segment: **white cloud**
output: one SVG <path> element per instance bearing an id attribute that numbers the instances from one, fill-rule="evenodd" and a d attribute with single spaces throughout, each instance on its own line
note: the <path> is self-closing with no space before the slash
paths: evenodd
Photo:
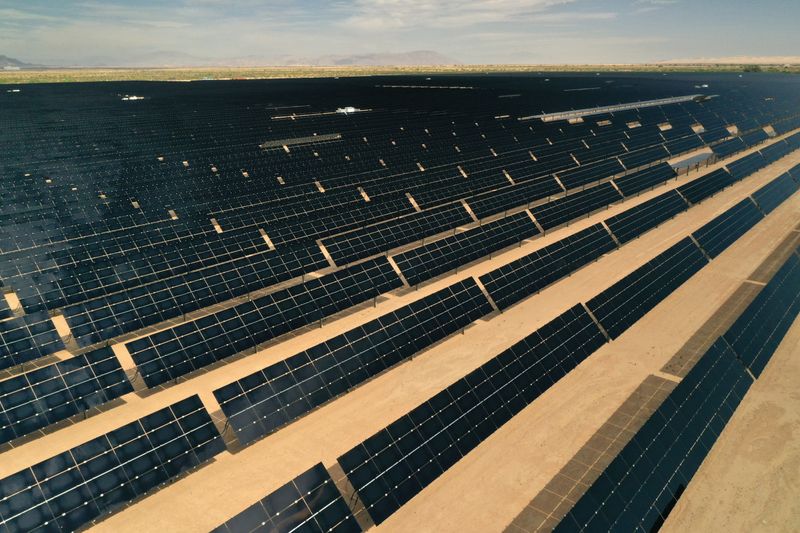
<path id="1" fill-rule="evenodd" d="M 361 30 L 380 31 L 388 29 L 419 28 L 463 28 L 480 24 L 533 21 L 551 8 L 572 3 L 576 0 L 486 0 L 480 1 L 438 0 L 356 0 L 350 3 L 339 5 L 340 9 L 348 12 L 341 25 Z"/>

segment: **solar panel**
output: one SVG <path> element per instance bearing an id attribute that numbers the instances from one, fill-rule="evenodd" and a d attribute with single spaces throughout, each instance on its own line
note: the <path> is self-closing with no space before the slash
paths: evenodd
<path id="1" fill-rule="evenodd" d="M 669 153 L 663 145 L 657 145 L 620 156 L 620 160 L 627 169 L 633 169 L 670 157 Z"/>
<path id="2" fill-rule="evenodd" d="M 724 333 L 723 337 L 737 355 L 756 377 L 760 375 L 788 330 L 800 312 L 800 260 L 795 253 L 789 258 L 731 327 Z"/>
<path id="3" fill-rule="evenodd" d="M 706 145 L 710 145 L 714 143 L 730 137 L 730 132 L 723 126 L 718 128 L 708 129 L 702 133 L 698 134 L 698 135 Z M 742 149 L 742 143 L 737 137 L 732 145 L 736 144 L 734 151 L 738 151 Z M 720 155 L 716 150 L 712 150 L 719 155 Z"/>
<path id="4" fill-rule="evenodd" d="M 715 258 L 743 235 L 763 218 L 764 216 L 755 204 L 749 197 L 740 202 L 695 231 L 692 235 L 709 257 Z"/>
<path id="5" fill-rule="evenodd" d="M 151 387 L 167 382 L 245 350 L 297 328 L 310 324 L 402 285 L 400 278 L 385 258 L 377 258 L 261 297 L 125 344 L 146 384 Z"/>
<path id="6" fill-rule="evenodd" d="M 254 255 L 124 291 L 66 308 L 63 313 L 78 346 L 87 346 L 210 306 L 325 267 L 329 264 L 318 247 L 272 251 Z"/>
<path id="7" fill-rule="evenodd" d="M 760 189 L 753 193 L 752 197 L 765 215 L 770 213 L 799 189 L 800 185 L 794 181 L 791 175 L 787 172 L 774 179 Z"/>
<path id="8" fill-rule="evenodd" d="M 725 188 L 734 183 L 734 179 L 730 175 L 724 168 L 713 171 L 692 181 L 677 188 L 677 191 L 688 201 L 692 204 L 696 204 L 713 195 Z"/>
<path id="9" fill-rule="evenodd" d="M 279 533 L 299 532 L 310 533 L 358 533 L 362 531 L 344 499 L 321 462 L 310 469 L 279 488 L 213 530 L 212 533 L 252 533 L 261 531 Z"/>
<path id="10" fill-rule="evenodd" d="M 374 522 L 380 524 L 484 440 L 603 344 L 605 338 L 582 306 L 576 306 L 445 389 L 341 456 L 338 461 Z"/>
<path id="11" fill-rule="evenodd" d="M 239 440 L 246 443 L 269 433 L 335 397 L 348 391 L 376 375 L 459 330 L 492 311 L 490 304 L 473 279 L 468 279 L 436 292 L 298 354 L 214 391 L 215 396 Z"/>
<path id="12" fill-rule="evenodd" d="M 345 265 L 355 260 L 377 254 L 399 246 L 417 241 L 425 237 L 439 233 L 473 221 L 461 203 L 455 204 L 431 209 L 367 227 L 338 236 L 325 239 L 321 241 L 337 265 Z"/>
<path id="13" fill-rule="evenodd" d="M 532 208 L 531 212 L 542 227 L 547 230 L 557 227 L 582 216 L 588 215 L 597 210 L 623 199 L 620 193 L 615 189 L 611 183 L 604 183 L 595 187 L 589 188 Z"/>
<path id="14" fill-rule="evenodd" d="M 690 481 L 753 382 L 724 343 L 718 340 L 673 391 L 654 414 L 650 417 L 618 455 L 605 469 L 553 531 L 560 533 L 578 531 L 657 531 Z"/>
<path id="15" fill-rule="evenodd" d="M 675 178 L 677 175 L 674 169 L 667 163 L 659 163 L 657 165 L 616 178 L 613 181 L 624 196 L 628 197 L 640 192 L 664 183 L 670 179 Z"/>
<path id="16" fill-rule="evenodd" d="M 605 220 L 605 223 L 620 243 L 625 243 L 668 220 L 680 213 L 687 210 L 689 206 L 685 201 L 674 189 Z"/>
<path id="17" fill-rule="evenodd" d="M 701 148 L 705 145 L 702 139 L 696 135 L 668 140 L 664 145 L 671 155 L 674 156 L 682 154 L 686 152 Z"/>
<path id="18" fill-rule="evenodd" d="M 551 176 L 527 181 L 470 198 L 466 201 L 476 216 L 481 219 L 511 209 L 522 206 L 528 206 L 533 202 L 564 192 Z"/>
<path id="19" fill-rule="evenodd" d="M 524 298 L 537 292 L 616 248 L 616 244 L 602 225 L 597 224 L 567 237 L 481 276 L 479 279 L 500 309 L 505 309 Z"/>
<path id="20" fill-rule="evenodd" d="M 740 137 L 733 137 L 733 138 L 725 141 L 712 147 L 712 151 L 719 157 L 721 158 L 729 156 L 746 149 L 747 146 Z"/>
<path id="21" fill-rule="evenodd" d="M 74 531 L 102 515 L 113 511 L 182 473 L 201 464 L 224 450 L 224 443 L 199 398 L 195 395 L 64 452 L 0 480 L 0 526 L 9 531 L 28 531 L 41 530 Z"/>
<path id="22" fill-rule="evenodd" d="M 625 168 L 621 164 L 618 159 L 615 158 L 580 166 L 575 168 L 557 173 L 558 178 L 568 190 L 578 187 L 603 179 L 612 177 L 616 174 L 624 172 Z"/>
<path id="23" fill-rule="evenodd" d="M 0 292 L 0 320 L 4 320 L 13 316 L 13 313 L 9 306 L 7 301 L 4 296 Z M 0 282 L 0 287 L 2 287 L 2 282 Z"/>
<path id="24" fill-rule="evenodd" d="M 8 320 L 0 321 L 0 369 L 8 368 L 49 355 L 66 348 L 48 314 L 43 312 L 26 315 Z"/>
<path id="25" fill-rule="evenodd" d="M 769 139 L 768 134 L 762 129 L 757 129 L 757 130 L 749 132 L 745 134 L 741 135 L 742 140 L 746 146 L 751 147 L 756 145 Z"/>
<path id="26" fill-rule="evenodd" d="M 81 412 L 103 404 L 132 391 L 132 387 L 111 348 L 102 348 L 0 382 L 0 444 L 20 437 Z"/>
<path id="27" fill-rule="evenodd" d="M 767 164 L 771 164 L 792 152 L 793 148 L 784 140 L 781 140 L 761 149 L 760 152 Z"/>
<path id="28" fill-rule="evenodd" d="M 444 238 L 393 256 L 395 262 L 408 282 L 413 285 L 449 271 L 538 234 L 539 230 L 534 224 L 528 214 L 523 212 Z"/>
<path id="29" fill-rule="evenodd" d="M 754 173 L 767 165 L 766 161 L 760 152 L 755 152 L 737 160 L 726 164 L 726 167 L 732 177 L 736 181 L 743 179 Z"/>
<path id="30" fill-rule="evenodd" d="M 587 302 L 587 305 L 612 339 L 616 338 L 664 299 L 704 266 L 708 263 L 698 247 L 687 237 L 660 254 Z"/>

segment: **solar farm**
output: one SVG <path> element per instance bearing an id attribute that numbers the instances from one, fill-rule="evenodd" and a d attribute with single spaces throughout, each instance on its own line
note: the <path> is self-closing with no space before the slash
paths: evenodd
<path id="1" fill-rule="evenodd" d="M 800 335 L 800 80 L 791 74 L 496 73 L 270 80 L 7 85 L 0 96 L 0 533 L 39 531 L 299 532 L 454 532 L 791 530 L 800 523 L 797 507 Z"/>

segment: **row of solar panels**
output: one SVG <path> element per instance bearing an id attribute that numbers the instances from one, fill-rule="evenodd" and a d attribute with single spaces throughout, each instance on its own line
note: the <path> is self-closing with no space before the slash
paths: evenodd
<path id="1" fill-rule="evenodd" d="M 26 246 L 35 244 L 33 231 L 44 232 L 46 239 L 41 242 L 44 243 L 75 239 L 84 236 L 91 236 L 106 233 L 110 231 L 120 231 L 127 227 L 135 227 L 146 221 L 164 220 L 168 218 L 165 209 L 159 218 L 144 217 L 140 211 L 136 211 L 131 215 L 126 215 L 117 222 L 107 219 L 112 216 L 112 212 L 104 212 L 100 221 L 92 223 L 77 223 L 78 219 L 73 216 L 66 217 L 57 224 L 28 226 L 26 234 L 16 235 L 21 239 L 15 247 Z M 455 166 L 459 164 L 470 166 L 470 159 L 464 155 L 474 156 L 470 146 L 464 146 L 464 154 L 452 150 L 445 158 L 444 154 L 438 159 L 426 159 L 426 153 L 429 158 L 428 150 L 417 149 L 417 154 L 413 156 L 409 155 L 412 160 L 413 170 L 405 171 L 417 173 L 415 179 L 410 183 L 415 189 L 431 187 L 435 187 L 438 180 L 422 179 L 426 177 L 415 167 L 418 161 L 426 167 L 437 167 L 446 165 L 451 167 L 450 176 L 456 175 Z M 282 217 L 288 198 L 282 195 L 270 192 L 269 201 L 262 206 L 268 209 L 255 211 L 266 214 L 278 208 Z M 196 198 L 192 197 L 192 206 L 175 205 L 171 205 L 189 219 L 188 224 L 202 222 L 202 212 L 193 213 L 190 209 L 197 209 Z M 60 217 L 59 213 L 47 214 L 28 210 L 28 214 L 18 214 L 17 220 L 21 216 L 28 216 L 31 222 L 39 221 L 43 216 L 52 221 L 52 217 Z M 532 144 L 523 142 L 515 146 L 508 146 L 507 150 L 502 147 L 495 145 L 496 153 L 503 153 L 507 151 L 523 147 L 536 149 Z M 570 143 L 570 146 L 564 146 L 565 153 L 572 152 L 578 153 L 579 149 L 583 151 L 584 147 L 581 143 Z M 380 177 L 381 183 L 392 184 L 399 182 L 396 172 L 388 176 Z M 251 196 L 255 195 L 257 197 L 265 190 L 263 186 L 258 187 L 248 187 Z M 484 146 L 483 150 L 488 158 L 490 144 L 488 140 L 482 139 L 480 143 Z M 315 188 L 309 187 L 301 198 L 319 196 L 314 194 Z M 655 127 L 654 131 L 659 136 L 651 142 L 663 143 L 664 139 Z M 324 174 L 313 173 L 323 184 L 327 183 Z M 210 198 L 215 198 L 223 195 L 214 196 L 214 191 L 207 188 L 202 191 L 207 194 L 211 192 Z M 237 223 L 232 220 L 226 227 L 241 227 L 241 222 Z M 242 209 L 231 211 L 230 207 L 225 209 L 225 217 Z M 359 175 L 352 168 L 348 168 L 346 172 L 350 175 Z M 14 247 L 9 248 L 10 243 L 0 245 L 5 250 L 14 249 Z M 691 129 L 687 128 L 685 132 L 687 136 L 693 136 Z M 618 145 L 618 153 L 624 153 L 622 146 Z M 632 130 L 631 136 L 636 134 L 640 129 Z M 573 166 L 576 162 L 569 160 L 569 166 Z M 550 142 L 558 142 L 557 138 L 552 138 Z M 282 200 L 279 206 L 274 200 Z M 384 192 L 378 188 L 374 193 Z M 590 135 L 589 140 L 594 143 L 594 139 Z M 8 239 L 13 239 L 14 235 L 9 235 Z M 369 189 L 374 186 L 371 180 Z M 387 155 L 383 161 L 390 160 Z M 186 190 L 180 190 L 181 193 L 186 194 Z M 7 238 L 2 238 L 0 241 L 5 242 Z M 244 214 L 249 210 L 244 208 Z M 254 223 L 251 217 L 249 223 Z M 446 162 L 452 159 L 452 163 Z M 539 142 L 544 142 L 544 138 Z M 610 152 L 609 156 L 614 154 Z M 448 142 L 452 142 L 451 138 Z M 635 149 L 639 147 L 631 147 Z"/>
<path id="2" fill-rule="evenodd" d="M 71 323 L 79 330 L 77 336 L 82 345 L 113 337 L 191 310 L 199 305 L 180 301 L 182 293 L 185 300 L 189 290 L 187 281 L 183 279 L 171 279 L 169 283 L 148 287 L 157 293 L 150 295 L 139 293 L 145 300 L 152 300 L 153 305 L 148 305 L 144 317 L 136 316 L 134 311 L 122 309 L 109 313 L 109 307 L 128 307 L 130 299 L 125 293 L 114 295 L 110 300 L 93 302 L 85 306 L 67 309 L 67 316 L 75 315 Z M 77 276 L 51 281 L 40 271 L 34 277 L 33 284 L 20 288 L 23 306 L 30 311 L 57 307 L 70 302 L 91 298 L 93 293 L 107 293 L 128 285 L 132 285 L 163 276 L 191 270 L 192 265 L 182 263 L 182 257 L 178 256 L 178 264 L 161 264 L 161 275 L 154 271 L 152 263 L 133 263 L 134 269 L 126 273 L 117 266 L 99 271 L 111 274 L 101 281 L 94 274 L 99 265 L 90 270 L 86 269 Z M 398 234 L 391 245 L 397 245 L 411 239 L 414 232 L 401 222 L 393 222 L 365 229 L 350 236 L 344 235 L 345 254 L 336 254 L 340 261 L 366 256 L 388 243 L 382 236 L 388 230 L 394 228 Z M 241 276 L 235 270 L 240 266 L 234 263 L 227 265 L 227 274 L 234 280 L 224 280 L 209 287 L 203 287 L 200 278 L 206 273 L 199 273 L 190 277 L 190 282 L 197 286 L 195 299 L 215 303 L 227 296 L 249 291 L 242 284 Z M 618 179 L 620 189 L 630 194 L 634 189 L 626 190 L 626 184 L 632 183 L 641 188 L 649 184 L 644 176 L 630 175 Z M 409 226 L 422 217 L 436 219 L 436 210 L 429 214 L 424 212 L 404 219 Z M 557 192 L 558 188 L 551 180 L 549 188 L 538 192 L 549 194 Z M 221 257 L 212 253 L 209 263 L 230 258 L 230 253 Z M 515 198 L 507 198 L 513 202 L 524 201 L 518 194 L 523 191 L 514 190 Z M 507 208 L 506 204 L 493 206 L 492 212 Z M 658 180 L 657 172 L 651 172 L 650 179 L 654 182 Z M 481 212 L 481 204 L 477 204 L 478 216 L 485 216 L 487 212 Z M 334 249 L 338 250 L 336 237 L 331 244 Z M 231 290 L 226 286 L 232 282 L 238 286 Z M 181 285 L 173 291 L 168 285 Z M 306 265 L 305 270 L 313 269 L 313 265 Z M 222 294 L 214 294 L 214 288 L 218 289 Z M 428 231 L 435 231 L 428 222 Z M 175 292 L 179 295 L 175 298 L 169 292 Z M 573 199 L 562 203 L 576 203 Z M 662 166 L 663 172 L 672 172 Z M 214 275 L 216 269 L 212 269 L 210 275 Z M 240 251 L 245 253 L 253 247 Z M 314 252 L 306 249 L 306 254 Z M 247 262 L 246 258 L 238 262 Z"/>
<path id="3" fill-rule="evenodd" d="M 23 304 L 31 312 L 45 307 L 51 309 L 97 296 L 98 292 L 107 293 L 118 289 L 120 285 L 129 286 L 151 280 L 156 276 L 172 275 L 173 271 L 188 271 L 201 260 L 204 267 L 257 251 L 265 245 L 256 231 L 234 231 L 222 220 L 226 232 L 222 235 L 215 234 L 210 228 L 199 232 L 186 243 L 174 241 L 197 233 L 191 229 L 193 222 L 181 219 L 142 226 L 128 224 L 116 227 L 114 232 L 106 236 L 107 244 L 93 243 L 87 248 L 85 244 L 47 255 L 56 260 L 57 270 L 53 273 L 53 266 L 24 254 L 18 259 L 11 258 L 1 274 L 21 292 Z M 405 198 L 365 203 L 357 192 L 347 193 L 341 202 L 328 202 L 332 211 L 330 218 L 315 210 L 306 211 L 302 220 L 282 219 L 280 224 L 262 216 L 253 222 L 268 228 L 272 241 L 278 245 L 301 238 L 308 238 L 327 233 L 337 233 L 365 223 L 413 210 Z M 502 210 L 504 205 L 491 212 L 482 212 L 482 204 L 493 201 L 493 194 L 477 201 L 476 214 L 483 216 Z M 547 180 L 547 195 L 561 192 L 557 184 Z M 290 215 L 293 211 L 285 202 L 280 205 L 281 218 Z M 153 246 L 164 247 L 168 242 L 170 246 L 167 252 L 155 253 Z M 499 169 L 504 163 L 497 163 L 493 176 L 504 180 Z M 70 265 L 77 261 L 85 265 L 73 273 Z M 207 240 L 214 250 L 211 254 L 203 251 Z M 34 274 L 30 281 L 8 279 L 28 276 Z M 477 178 L 473 175 L 469 181 L 458 178 L 460 182 L 472 183 Z M 240 241 L 246 241 L 246 249 L 238 250 Z M 530 161 L 526 151 L 522 151 L 522 158 Z M 328 193 L 316 197 L 335 198 Z M 514 190 L 499 194 L 522 192 Z M 187 250 L 176 255 L 182 249 Z"/>
<path id="4" fill-rule="evenodd" d="M 664 135 L 663 134 L 658 134 L 660 135 L 659 142 L 662 138 L 663 140 Z M 589 138 L 590 142 L 594 142 L 594 141 L 590 136 Z M 688 130 L 689 135 L 690 134 L 692 133 L 691 130 Z M 281 209 L 283 209 L 285 205 L 281 205 Z M 636 130 L 632 130 L 633 132 L 638 131 Z M 123 226 L 121 226 L 116 229 L 119 229 Z M 97 232 L 93 232 L 91 233 L 95 233 Z M 668 130 L 671 131 L 673 130 Z"/>
<path id="5" fill-rule="evenodd" d="M 723 113 L 729 111 L 722 106 L 717 106 L 717 112 Z M 700 107 L 713 107 L 713 103 L 711 104 L 706 104 L 703 106 L 697 106 Z M 244 166 L 241 164 L 239 164 L 234 167 L 234 169 L 242 168 Z M 735 117 L 733 115 L 729 115 L 733 118 L 741 118 L 741 116 Z M 312 174 L 314 175 L 317 173 L 312 172 L 308 174 Z M 233 147 L 228 146 L 227 148 L 232 149 Z M 169 183 L 169 180 L 163 180 L 168 183 Z M 767 117 L 763 113 L 761 116 Z M 237 161 L 232 162 L 235 164 Z M 746 109 L 743 106 L 742 109 Z M 729 120 L 725 122 L 730 122 Z M 191 181 L 190 179 L 186 181 Z M 179 188 L 175 190 L 180 190 Z M 327 163 L 330 164 L 330 162 Z"/>
<path id="6" fill-rule="evenodd" d="M 491 312 L 491 306 L 471 277 L 414 302 L 297 355 L 213 392 L 241 442 L 251 442 L 418 352 Z M 4 443 L 119 397 L 132 389 L 110 347 L 101 349 L 0 382 L 0 421 Z M 504 309 L 616 248 L 616 244 L 602 226 L 597 224 L 480 277 L 496 305 Z M 190 333 L 178 328 L 165 332 L 169 340 L 158 334 L 128 344 L 138 360 L 145 360 L 141 369 L 150 387 L 257 344 L 257 328 L 252 328 L 254 337 L 227 347 L 236 330 L 227 319 L 216 319 L 223 342 L 205 341 L 218 349 L 211 354 L 196 332 L 209 329 L 193 326 Z M 788 171 L 692 234 L 706 254 L 713 258 L 800 188 L 800 180 Z M 676 191 L 670 191 L 605 221 L 618 241 L 623 244 L 689 207 Z M 492 224 L 512 228 L 515 241 L 519 236 L 518 227 L 534 228 L 526 214 L 522 213 Z M 146 370 L 151 362 L 136 349 L 140 344 L 161 355 L 153 373 Z M 598 301 L 598 313 L 616 305 Z M 613 335 L 621 326 L 613 325 L 608 332 Z M 249 316 L 242 311 L 233 316 Z M 189 350 L 181 355 L 179 347 Z"/>
<path id="7" fill-rule="evenodd" d="M 490 312 L 491 307 L 471 277 L 299 354 L 214 391 L 215 396 L 240 440 L 246 443 L 270 433 L 286 423 L 339 395 Z M 549 251 L 547 247 L 531 256 L 544 259 L 540 268 L 532 272 L 519 267 L 504 270 L 506 286 L 517 288 L 516 298 L 504 298 L 502 292 L 495 290 L 490 277 L 481 277 L 481 281 L 493 299 L 501 309 L 568 274 L 617 246 L 602 226 L 597 225 L 555 244 L 557 251 Z M 699 241 L 708 255 L 713 258 L 763 217 L 753 200 L 745 199 L 696 232 L 693 237 Z M 694 251 L 690 258 L 695 267 L 705 261 L 703 254 L 687 238 L 683 247 L 674 249 L 675 254 L 686 254 L 688 249 Z M 606 309 L 620 313 L 619 302 L 601 302 L 603 294 L 589 304 L 605 317 Z M 616 324 L 622 320 L 609 314 L 608 322 L 614 334 L 624 326 Z M 797 191 L 800 186 L 792 179 L 792 185 L 783 189 L 784 199 Z M 757 197 L 777 183 L 785 184 L 786 174 L 758 192 Z M 678 286 L 682 280 L 671 271 L 667 273 Z M 656 224 L 640 226 L 642 233 Z M 666 256 L 661 262 L 669 263 L 674 257 Z M 689 207 L 682 200 L 681 212 Z M 427 319 L 419 318 L 423 311 Z M 664 298 L 657 293 L 653 298 Z"/>
<path id="8" fill-rule="evenodd" d="M 351 286 L 348 304 L 364 301 L 399 285 L 399 280 L 384 261 L 363 265 L 321 278 L 133 342 L 127 345 L 148 386 L 155 386 L 226 358 L 297 327 L 309 324 L 341 309 L 343 300 L 334 297 L 329 307 L 309 297 Z M 504 309 L 617 247 L 611 235 L 597 224 L 480 277 L 481 281 L 498 306 Z M 65 348 L 47 315 L 28 315 L 19 319 L 3 322 L 4 368 Z M 686 209 L 688 205 L 675 190 L 662 195 L 607 220 L 606 224 L 618 242 L 623 243 Z M 474 250 L 479 250 L 480 243 L 509 227 L 519 231 L 504 240 L 493 239 L 497 245 L 531 235 L 535 228 L 523 213 L 461 234 Z M 787 172 L 752 196 L 766 214 L 797 189 L 797 184 Z M 717 225 L 726 228 L 728 242 L 737 237 L 759 218 L 755 205 L 746 200 L 727 216 L 733 223 L 722 220 Z M 32 418 L 23 414 L 31 410 L 31 401 L 26 401 L 20 414 L 9 415 L 7 440 L 29 432 L 11 426 L 38 428 L 60 419 L 56 413 L 41 417 L 34 408 Z M 699 231 L 695 236 L 712 258 L 724 247 L 714 228 Z M 703 198 L 731 182 L 723 171 L 717 171 L 698 180 L 711 182 L 713 186 L 693 187 L 702 191 Z M 433 257 L 431 264 L 448 266 L 471 258 L 457 249 L 447 258 Z M 51 400 L 66 417 L 85 409 L 75 405 L 65 407 L 60 395 Z M 440 245 L 447 241 L 458 241 L 456 237 L 437 242 L 436 250 L 451 250 Z M 684 189 L 683 194 L 698 202 L 701 198 L 698 193 L 688 194 Z M 408 262 L 401 257 L 396 261 L 402 271 Z M 33 391 L 18 398 L 42 396 Z M 418 282 L 422 277 L 418 273 L 408 279 Z M 15 406 L 12 402 L 4 410 L 10 413 Z M 26 379 L 34 378 L 32 388 L 39 380 L 28 374 Z"/>
<path id="9" fill-rule="evenodd" d="M 225 154 L 219 154 L 220 163 L 223 159 L 232 158 L 235 160 L 230 163 L 233 167 L 231 175 L 235 175 L 235 172 L 242 168 L 246 168 L 250 167 L 254 172 L 257 172 L 257 168 L 252 168 L 253 163 L 251 154 L 252 150 L 248 149 L 246 152 L 250 160 L 244 161 L 235 161 L 237 148 L 242 149 L 234 145 L 235 146 L 226 146 L 227 150 Z M 200 190 L 209 190 L 213 182 L 211 183 L 198 179 L 200 176 L 191 176 L 195 179 L 189 179 L 185 178 L 181 180 L 181 177 L 179 173 L 174 173 L 171 175 L 164 175 L 166 179 L 162 180 L 166 186 L 170 186 L 170 181 L 178 181 L 180 185 L 189 186 L 190 191 L 193 183 L 197 183 L 196 187 Z M 353 141 L 362 139 L 360 134 L 357 138 L 355 134 L 364 132 L 369 135 L 370 141 L 369 145 L 371 146 L 383 142 L 388 142 L 389 139 L 387 130 L 387 136 L 385 140 L 383 140 L 371 131 L 368 125 L 364 125 L 361 129 L 355 129 L 352 133 Z M 305 161 L 301 158 L 286 158 L 279 162 L 282 167 L 291 166 L 292 164 L 308 166 L 311 165 L 315 166 L 319 164 L 317 160 L 321 158 L 313 158 L 307 157 Z M 521 128 L 514 129 L 513 126 L 516 125 L 512 122 L 507 125 L 503 124 L 503 128 L 510 130 L 511 134 L 515 135 L 519 135 L 525 131 Z M 145 176 L 149 175 L 153 175 L 160 170 L 163 172 L 163 170 L 156 168 L 141 169 L 141 175 Z M 430 131 L 436 134 L 440 129 L 435 122 L 437 117 L 429 117 L 429 121 L 432 123 Z M 491 125 L 493 121 L 481 121 L 483 125 L 482 129 L 491 135 L 494 131 L 490 128 L 486 128 L 487 125 Z M 387 122 L 384 129 L 388 130 L 394 126 L 395 132 L 399 134 L 404 133 L 397 130 L 396 125 Z M 439 120 L 442 128 L 447 125 L 447 117 L 441 117 Z M 292 180 L 292 168 L 287 169 L 283 168 L 289 172 L 284 172 L 287 176 L 287 180 Z M 175 166 L 181 170 L 185 175 L 186 171 L 179 162 Z M 309 172 L 307 168 L 305 168 L 306 174 L 319 175 L 321 172 Z M 323 145 L 315 151 L 323 153 L 325 152 L 325 146 Z M 459 131 L 459 137 L 463 137 L 467 135 L 468 132 Z M 349 155 L 356 160 L 358 160 L 357 153 L 354 152 Z M 218 192 L 217 197 L 223 197 L 223 191 L 213 191 L 214 193 Z M 408 130 L 404 136 L 412 137 L 410 134 L 412 130 Z M 129 181 L 136 181 L 133 176 L 127 176 Z M 329 158 L 327 161 L 327 166 L 331 166 L 331 162 Z M 552 137 L 553 135 L 548 128 L 548 136 Z M 175 187 L 175 191 L 180 191 L 181 189 L 172 185 Z M 424 135 L 423 140 L 427 138 L 431 135 Z M 553 132 L 557 133 L 558 130 L 551 128 Z M 542 124 L 538 129 L 545 129 Z M 725 111 L 724 108 L 720 108 L 720 111 Z M 455 119 L 460 118 L 455 116 L 451 115 Z M 214 156 L 210 155 L 208 156 L 214 159 Z M 188 183 L 180 183 L 182 180 Z M 257 188 L 262 190 L 263 186 Z M 474 119 L 474 117 L 469 117 L 470 119 Z M 165 166 L 163 163 L 159 166 Z"/>
<path id="10" fill-rule="evenodd" d="M 403 218 L 371 226 L 336 237 L 321 240 L 337 264 L 344 264 L 388 250 L 455 227 L 468 221 L 465 215 L 456 207 L 450 208 L 461 215 L 460 220 L 445 220 L 441 223 L 429 225 L 425 223 L 431 218 L 441 220 L 446 218 L 435 211 L 409 215 Z M 561 225 L 573 219 L 658 185 L 677 176 L 673 168 L 665 162 L 636 172 L 613 178 L 613 184 L 602 184 L 535 206 L 531 211 L 542 229 L 547 230 Z M 502 211 L 531 203 L 561 192 L 551 181 L 546 181 L 508 187 L 509 192 L 492 198 L 491 208 L 486 210 L 480 201 L 466 200 L 472 211 L 480 218 Z M 612 176 L 626 170 L 614 159 L 617 166 L 609 165 L 607 161 L 587 167 L 578 167 L 580 174 L 572 173 L 558 176 L 568 189 Z M 734 179 L 738 180 L 765 166 L 769 162 L 760 152 L 756 152 L 738 161 L 728 164 L 728 168 Z M 768 155 L 771 162 L 800 146 L 800 135 L 796 135 L 787 141 L 782 140 L 771 146 Z M 517 187 L 524 187 L 523 191 L 517 191 Z M 423 229 L 418 229 L 418 225 L 424 225 Z"/>
<path id="11" fill-rule="evenodd" d="M 554 531 L 592 531 L 603 530 L 652 531 L 662 524 L 712 448 L 753 382 L 747 370 L 758 379 L 800 311 L 800 257 L 796 250 L 728 330 L 717 339 L 658 409 L 636 433 L 615 459 L 611 462 L 560 522 Z"/>
<path id="12" fill-rule="evenodd" d="M 583 305 L 574 307 L 339 457 L 338 461 L 373 522 L 380 524 L 439 476 L 607 341 L 604 331 L 612 338 L 619 336 L 708 263 L 709 259 L 695 242 L 687 237 L 654 258 Z M 702 229 L 719 228 L 720 220 L 729 220 L 727 212 Z M 795 287 L 792 301 L 800 301 Z M 786 329 L 792 323 L 784 320 Z"/>
<path id="13" fill-rule="evenodd" d="M 371 516 L 378 524 L 607 340 L 583 306 L 577 306 L 340 458 L 340 462 Z M 10 530 L 29 530 L 50 523 L 67 530 L 76 528 L 192 468 L 225 449 L 220 437 L 198 398 L 193 397 L 2 480 L 3 524 Z M 471 279 L 428 297 L 424 303 L 373 321 L 354 334 L 309 351 L 287 362 L 254 375 L 265 385 L 255 387 L 214 391 L 235 426 L 269 432 L 266 420 L 279 420 L 273 428 L 397 362 L 396 348 L 407 345 L 402 339 L 383 348 L 384 357 L 371 358 L 376 339 L 390 338 L 389 331 L 413 331 L 424 347 L 489 311 L 488 302 Z M 708 262 L 696 244 L 686 238 L 586 304 L 612 338 L 628 327 Z M 91 394 L 118 395 L 127 390 L 116 361 L 106 352 L 84 360 L 95 380 L 82 396 L 75 386 L 81 379 L 76 361 L 35 375 L 42 382 L 64 383 L 71 397 L 89 398 Z M 695 233 L 708 243 L 732 242 L 722 221 L 739 220 L 740 203 Z M 330 369 L 341 385 L 339 391 L 326 389 L 326 379 L 313 375 L 318 368 Z M 306 504 L 305 520 L 322 520 L 322 508 Z M 340 514 L 325 519 L 355 527 L 342 506 L 337 504 Z M 787 178 L 781 177 L 763 189 L 762 196 L 778 191 Z M 257 401 L 244 406 L 234 400 L 246 394 Z M 327 497 L 334 507 L 340 496 L 328 490 Z M 319 357 L 329 351 L 326 367 Z M 736 338 L 746 340 L 755 337 L 750 333 Z"/>
<path id="14" fill-rule="evenodd" d="M 65 314 L 79 344 L 83 346 L 114 337 L 251 291 L 323 266 L 325 259 L 311 248 L 283 253 L 269 252 L 259 253 L 226 263 L 221 267 L 211 267 L 133 289 L 66 308 Z M 427 211 L 361 230 L 326 243 L 336 259 L 341 262 L 357 259 L 383 249 L 403 244 L 420 236 L 439 232 L 455 224 L 471 222 L 468 214 L 456 205 L 437 210 Z M 617 193 L 608 186 L 604 189 L 591 189 L 557 201 L 537 212 L 545 228 L 562 223 L 570 214 L 594 209 L 616 197 Z M 618 188 L 628 194 L 667 179 L 675 174 L 665 163 L 618 179 Z M 156 277 L 149 268 L 127 277 L 134 280 Z M 114 290 L 120 284 L 104 287 L 91 278 L 86 285 L 97 290 Z M 63 291 L 59 290 L 50 295 L 51 305 L 64 303 Z M 41 298 L 43 290 L 41 281 L 35 289 Z M 30 301 L 27 295 L 23 294 L 23 306 Z M 108 269 L 114 276 L 119 277 L 118 270 Z M 28 307 L 39 308 L 35 303 Z M 513 198 L 515 203 L 523 198 Z"/>

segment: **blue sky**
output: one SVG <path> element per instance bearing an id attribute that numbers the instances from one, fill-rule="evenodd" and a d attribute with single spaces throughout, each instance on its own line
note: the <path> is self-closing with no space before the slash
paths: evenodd
<path id="1" fill-rule="evenodd" d="M 226 60 L 245 57 L 245 62 L 258 63 L 336 54 L 344 55 L 432 50 L 465 63 L 588 63 L 641 62 L 704 57 L 755 56 L 800 56 L 800 0 L 464 0 L 283 0 L 175 0 L 168 2 L 121 0 L 0 0 L 0 53 L 26 61 L 48 64 L 123 64 L 155 58 L 190 56 Z"/>

